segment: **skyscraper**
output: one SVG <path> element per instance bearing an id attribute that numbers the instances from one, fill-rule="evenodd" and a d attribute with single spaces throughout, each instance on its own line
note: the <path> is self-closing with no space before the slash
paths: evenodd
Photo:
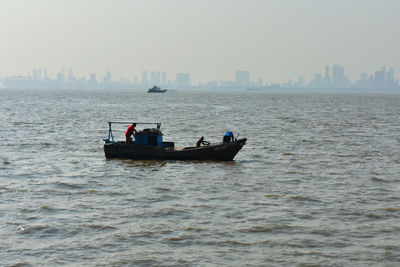
<path id="1" fill-rule="evenodd" d="M 322 74 L 318 73 L 316 73 L 313 75 L 313 79 L 310 85 L 312 86 L 310 87 L 321 89 L 322 87 Z"/>
<path id="2" fill-rule="evenodd" d="M 34 81 L 40 81 L 42 78 L 42 69 L 34 69 L 32 72 L 32 77 Z"/>
<path id="3" fill-rule="evenodd" d="M 382 89 L 384 88 L 385 78 L 385 70 L 381 70 L 383 71 L 376 71 L 375 74 L 375 79 L 374 77 L 375 84 L 375 88 L 378 89 Z"/>
<path id="4" fill-rule="evenodd" d="M 162 85 L 166 85 L 167 80 L 166 79 L 166 73 L 164 70 L 162 73 L 162 81 L 161 79 Z"/>
<path id="5" fill-rule="evenodd" d="M 394 74 L 394 70 L 392 66 L 386 73 L 385 88 L 392 89 L 396 87 L 396 84 Z"/>
<path id="6" fill-rule="evenodd" d="M 112 72 L 108 71 L 107 70 L 106 75 L 103 80 L 104 84 L 109 85 L 111 84 L 111 73 Z"/>
<path id="7" fill-rule="evenodd" d="M 156 81 L 155 77 L 155 73 L 156 72 L 152 71 L 150 73 L 150 83 L 153 85 L 157 84 Z"/>
<path id="8" fill-rule="evenodd" d="M 236 71 L 236 84 L 239 86 L 248 86 L 250 83 L 250 72 L 248 71 Z"/>
<path id="9" fill-rule="evenodd" d="M 329 66 L 326 66 L 325 69 L 324 84 L 325 87 L 328 88 L 329 88 L 331 84 L 331 80 L 329 72 Z"/>
<path id="10" fill-rule="evenodd" d="M 71 67 L 68 71 L 68 80 L 70 81 L 74 81 L 75 79 L 75 75 L 74 77 Z"/>
<path id="11" fill-rule="evenodd" d="M 96 74 L 95 73 L 91 73 L 90 76 L 90 82 L 93 83 L 97 83 Z"/>
<path id="12" fill-rule="evenodd" d="M 176 82 L 178 87 L 190 87 L 191 85 L 190 78 L 190 74 L 188 73 L 177 73 L 176 76 Z"/>
<path id="13" fill-rule="evenodd" d="M 368 82 L 368 73 L 361 73 L 360 75 L 360 79 L 357 84 L 358 87 L 364 89 L 368 88 L 369 87 Z"/>
<path id="14" fill-rule="evenodd" d="M 148 79 L 148 75 L 147 71 L 143 71 L 142 74 L 142 80 L 141 82 L 142 86 L 148 86 L 149 82 Z"/>
<path id="15" fill-rule="evenodd" d="M 335 64 L 332 69 L 332 74 L 333 80 L 332 85 L 333 83 L 333 87 L 338 88 L 342 88 L 346 85 L 345 84 L 344 67 L 339 65 Z"/>
<path id="16" fill-rule="evenodd" d="M 155 80 L 155 84 L 160 85 L 161 83 L 161 74 L 159 70 L 156 74 Z"/>

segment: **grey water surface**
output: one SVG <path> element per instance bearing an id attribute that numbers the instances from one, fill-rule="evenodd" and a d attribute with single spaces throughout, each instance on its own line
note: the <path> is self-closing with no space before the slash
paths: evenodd
<path id="1" fill-rule="evenodd" d="M 164 94 L 148 94 L 143 90 L 118 90 L 0 89 L 0 266 L 220 266 L 311 266 L 398 266 L 400 257 L 400 92 L 307 92 L 171 90 Z M 210 142 L 220 142 L 226 129 L 247 138 L 248 142 L 232 162 L 207 162 L 106 160 L 102 148 L 109 120 L 128 121 L 161 122 L 165 141 L 174 141 L 176 146 L 193 146 L 201 135 Z M 123 140 L 124 127 L 114 129 L 115 138 Z"/>

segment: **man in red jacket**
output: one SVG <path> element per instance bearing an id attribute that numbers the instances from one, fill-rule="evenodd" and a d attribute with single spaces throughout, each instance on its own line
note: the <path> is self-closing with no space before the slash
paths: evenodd
<path id="1" fill-rule="evenodd" d="M 136 128 L 135 130 L 136 124 L 137 123 L 132 123 L 132 125 L 130 125 L 127 129 L 125 134 L 126 138 L 126 143 L 131 143 L 133 142 L 131 138 L 131 136 L 133 133 L 133 132 L 137 133 Z"/>

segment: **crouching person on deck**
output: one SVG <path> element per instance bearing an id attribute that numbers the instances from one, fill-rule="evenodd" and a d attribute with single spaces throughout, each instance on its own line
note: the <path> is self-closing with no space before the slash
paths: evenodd
<path id="1" fill-rule="evenodd" d="M 232 132 L 230 131 L 228 131 L 224 134 L 223 139 L 223 143 L 225 143 L 229 142 L 234 141 L 234 136 Z"/>
<path id="2" fill-rule="evenodd" d="M 136 123 L 131 123 L 133 124 L 129 126 L 126 131 L 125 135 L 126 139 L 126 143 L 133 143 L 131 136 L 133 133 L 133 132 L 137 133 L 137 132 L 135 128 L 136 127 Z"/>
<path id="3" fill-rule="evenodd" d="M 196 147 L 200 147 L 202 145 L 209 146 L 210 144 L 210 142 L 206 141 L 205 141 L 203 136 L 201 136 L 201 138 L 197 141 L 196 146 Z"/>
<path id="4" fill-rule="evenodd" d="M 201 138 L 197 141 L 196 146 L 196 147 L 200 147 L 201 145 L 204 141 L 204 137 L 202 135 Z"/>

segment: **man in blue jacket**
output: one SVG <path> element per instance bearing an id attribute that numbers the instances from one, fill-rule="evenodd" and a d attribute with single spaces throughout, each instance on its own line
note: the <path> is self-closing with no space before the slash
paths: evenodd
<path id="1" fill-rule="evenodd" d="M 234 141 L 234 136 L 232 132 L 231 131 L 227 131 L 224 135 L 223 140 L 224 143 Z"/>

